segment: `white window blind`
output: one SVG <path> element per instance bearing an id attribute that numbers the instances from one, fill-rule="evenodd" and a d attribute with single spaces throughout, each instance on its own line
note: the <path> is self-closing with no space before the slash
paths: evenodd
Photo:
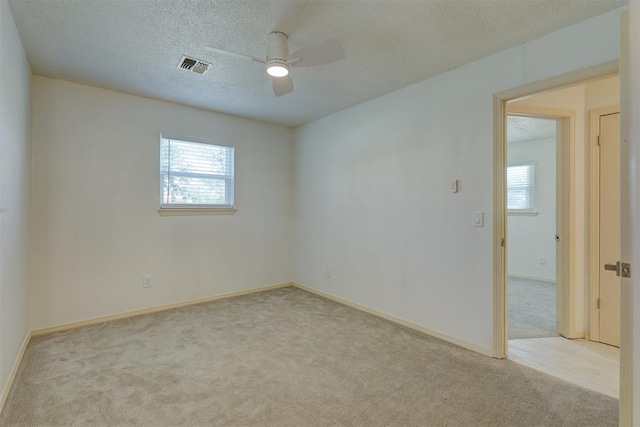
<path id="1" fill-rule="evenodd" d="M 535 164 L 531 162 L 507 167 L 507 206 L 508 210 L 534 210 L 535 177 L 534 170 Z"/>
<path id="2" fill-rule="evenodd" d="M 160 207 L 178 207 L 187 208 L 191 207 L 228 208 L 234 207 L 234 147 L 166 138 L 162 137 L 161 141 L 160 172 Z"/>

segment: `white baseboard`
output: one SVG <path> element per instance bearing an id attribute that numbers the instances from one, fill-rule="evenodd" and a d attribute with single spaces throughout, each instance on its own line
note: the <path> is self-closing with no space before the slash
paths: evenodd
<path id="1" fill-rule="evenodd" d="M 565 338 L 573 340 L 574 339 L 586 339 L 586 333 L 584 332 L 577 332 L 570 336 L 562 336 Z"/>
<path id="2" fill-rule="evenodd" d="M 30 332 L 28 332 L 25 337 L 17 355 L 14 361 L 14 363 L 6 382 L 3 387 L 0 396 L 0 415 L 3 410 L 10 391 L 15 379 L 27 347 L 30 341 L 32 336 Z"/>
<path id="3" fill-rule="evenodd" d="M 38 336 L 77 328 L 131 317 L 163 311 L 198 304 L 256 293 L 285 287 L 293 285 L 290 283 L 283 283 L 279 284 L 271 285 L 241 291 L 188 300 L 186 301 L 159 306 L 110 315 L 96 318 L 37 329 L 31 331 L 31 336 Z"/>
<path id="4" fill-rule="evenodd" d="M 556 284 L 556 282 L 557 281 L 548 279 L 530 276 L 517 274 L 508 273 L 508 277 L 511 277 L 525 279 L 539 281 L 549 283 Z"/>
<path id="5" fill-rule="evenodd" d="M 491 350 L 466 341 L 455 338 L 443 333 L 429 329 L 406 320 L 398 318 L 376 310 L 369 308 L 335 296 L 298 283 L 292 283 L 293 286 L 305 291 L 309 292 L 328 299 L 373 315 L 424 334 L 437 338 L 486 356 L 493 357 L 493 353 Z"/>

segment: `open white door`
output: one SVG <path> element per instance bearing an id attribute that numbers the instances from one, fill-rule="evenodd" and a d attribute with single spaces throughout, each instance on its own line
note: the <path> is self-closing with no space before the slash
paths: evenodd
<path id="1" fill-rule="evenodd" d="M 620 152 L 621 168 L 621 259 L 630 263 L 630 277 L 621 279 L 621 348 L 620 357 L 620 426 L 640 426 L 640 277 L 638 269 L 640 265 L 640 190 L 638 165 L 640 165 L 640 2 L 632 1 L 628 12 L 622 12 L 621 19 L 620 66 L 621 110 L 621 148 Z"/>

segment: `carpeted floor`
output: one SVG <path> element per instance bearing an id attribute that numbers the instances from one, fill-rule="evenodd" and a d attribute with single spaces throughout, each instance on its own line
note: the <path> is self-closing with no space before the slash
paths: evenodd
<path id="1" fill-rule="evenodd" d="M 552 283 L 509 276 L 508 281 L 508 339 L 538 338 L 558 336 L 556 329 L 556 285 Z"/>
<path id="2" fill-rule="evenodd" d="M 294 288 L 276 290 L 102 324 L 32 339 L 0 420 L 2 426 L 26 425 L 147 426 L 466 426 L 618 426 L 618 400 L 573 385 L 507 360 L 496 360 L 398 326 L 378 318 Z"/>

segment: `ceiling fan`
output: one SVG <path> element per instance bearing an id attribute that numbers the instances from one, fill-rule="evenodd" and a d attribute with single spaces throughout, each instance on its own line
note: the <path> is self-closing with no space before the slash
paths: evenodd
<path id="1" fill-rule="evenodd" d="M 276 96 L 283 96 L 293 91 L 293 81 L 289 73 L 291 67 L 304 67 L 328 64 L 345 58 L 345 52 L 339 40 L 334 38 L 304 47 L 290 54 L 289 53 L 287 40 L 288 36 L 282 32 L 274 31 L 269 34 L 267 55 L 265 59 L 207 46 L 207 50 L 218 53 L 251 60 L 259 63 L 266 64 L 266 71 L 272 77 L 273 85 L 273 90 Z"/>

